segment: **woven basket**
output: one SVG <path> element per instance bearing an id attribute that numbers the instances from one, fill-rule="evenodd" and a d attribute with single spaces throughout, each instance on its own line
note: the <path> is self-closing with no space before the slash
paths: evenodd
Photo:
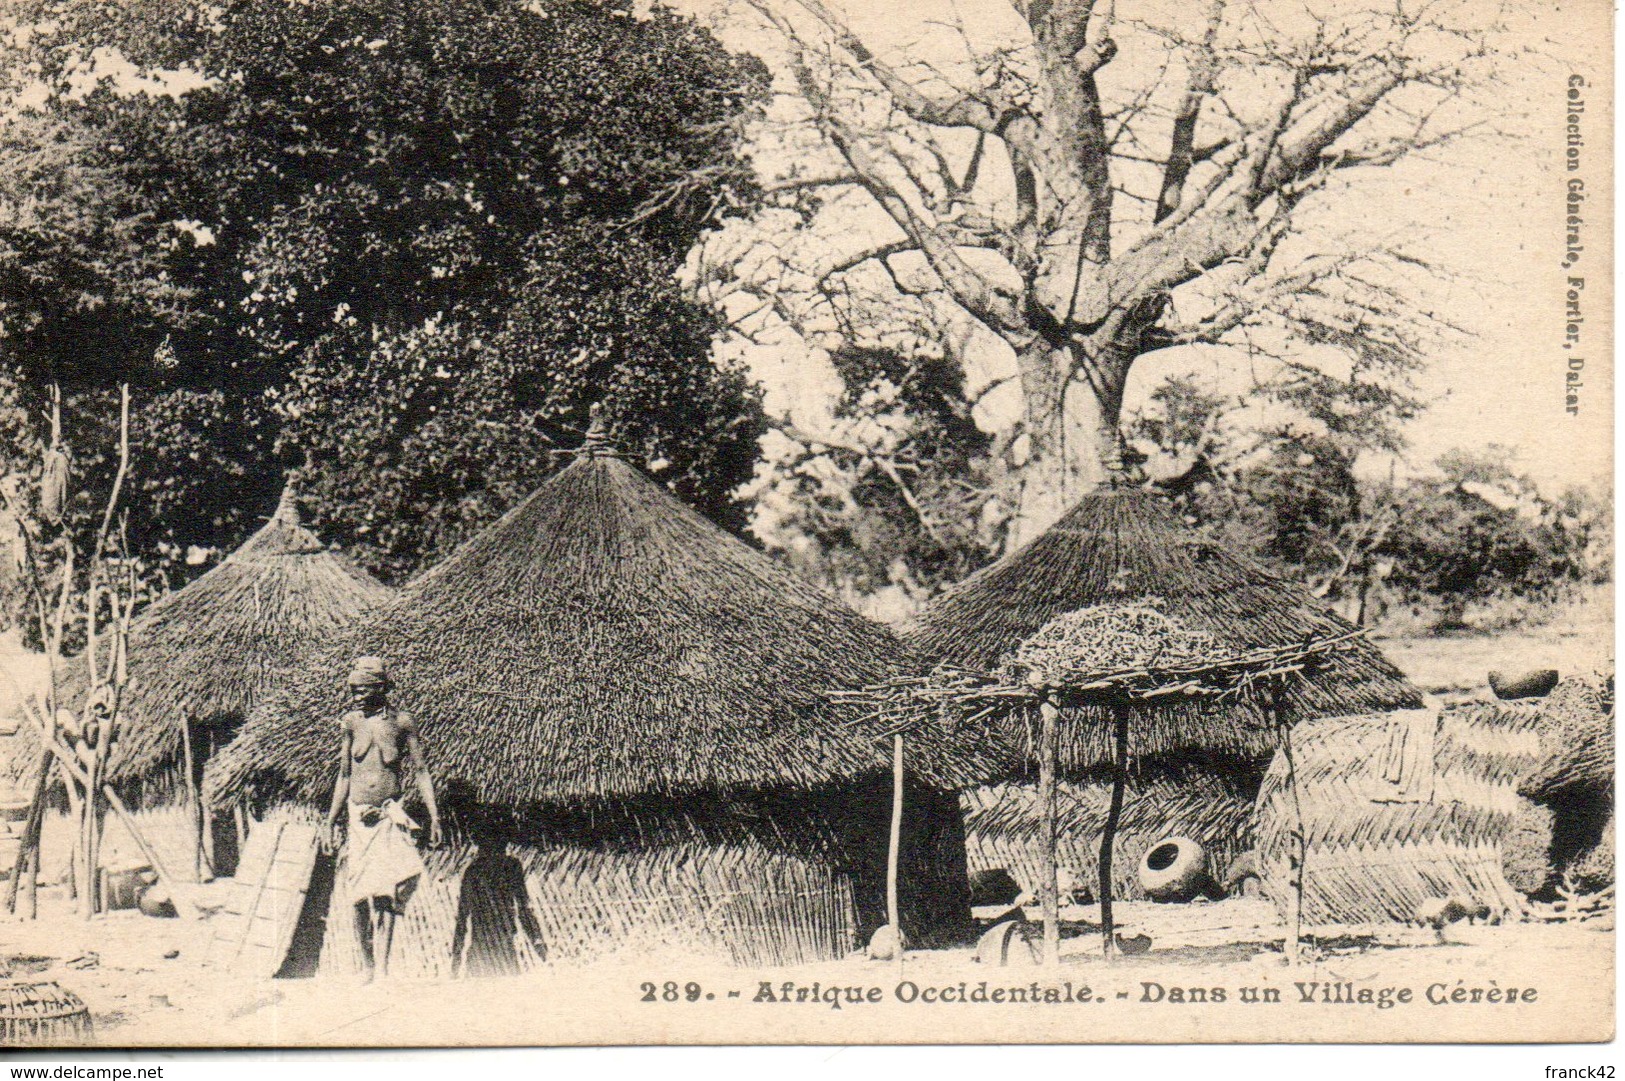
<path id="1" fill-rule="evenodd" d="M 81 1046 L 89 1042 L 93 1029 L 86 1004 L 75 994 L 50 981 L 36 983 L 10 981 L 0 984 L 0 1047 L 33 1046 Z"/>

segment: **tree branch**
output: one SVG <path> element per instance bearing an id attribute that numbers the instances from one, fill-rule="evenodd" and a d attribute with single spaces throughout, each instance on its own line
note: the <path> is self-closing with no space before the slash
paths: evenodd
<path id="1" fill-rule="evenodd" d="M 836 115 L 829 97 L 807 64 L 805 43 L 792 25 L 769 6 L 767 0 L 747 0 L 784 35 L 791 52 L 791 64 L 799 89 L 812 107 L 818 127 L 850 165 L 859 185 L 870 194 L 926 257 L 927 262 L 959 304 L 1003 336 L 1027 334 L 1026 324 L 1014 299 L 1000 293 L 959 255 L 952 240 L 925 218 L 895 186 L 862 136 Z M 810 3 L 829 14 L 816 0 L 796 0 L 805 6 Z"/>
<path id="2" fill-rule="evenodd" d="M 836 44 L 855 58 L 861 68 L 871 74 L 886 90 L 900 109 L 914 120 L 932 125 L 970 127 L 986 133 L 995 133 L 1002 123 L 1002 111 L 990 102 L 967 94 L 946 105 L 933 102 L 893 68 L 879 59 L 821 0 L 796 0 L 797 4 L 813 16 L 832 36 Z M 788 36 L 795 33 L 786 20 L 768 13 L 762 0 L 747 0 Z"/>
<path id="3" fill-rule="evenodd" d="M 1201 109 L 1208 96 L 1214 92 L 1217 73 L 1217 59 L 1215 47 L 1227 0 L 1209 0 L 1203 41 L 1189 61 L 1189 76 L 1186 93 L 1176 114 L 1170 140 L 1170 147 L 1154 219 L 1159 222 L 1167 218 L 1178 206 L 1191 168 L 1195 161 L 1195 134 Z"/>

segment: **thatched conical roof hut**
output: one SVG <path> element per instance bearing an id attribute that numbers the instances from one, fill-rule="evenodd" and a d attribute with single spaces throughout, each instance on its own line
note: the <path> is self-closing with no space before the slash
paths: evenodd
<path id="1" fill-rule="evenodd" d="M 123 722 L 108 771 L 112 783 L 133 787 L 174 770 L 182 753 L 178 721 L 182 717 L 199 726 L 235 729 L 292 665 L 312 650 L 328 645 L 391 595 L 390 589 L 324 545 L 301 523 L 290 484 L 268 522 L 222 562 L 185 587 L 157 601 L 132 624 L 128 649 L 130 678 L 121 707 Z M 84 669 L 76 664 L 67 671 L 70 692 L 83 685 Z"/>
<path id="2" fill-rule="evenodd" d="M 397 704 L 416 718 L 436 782 L 485 819 L 513 822 L 508 839 L 523 843 L 533 892 L 553 955 L 601 948 L 584 940 L 608 927 L 667 927 L 679 947 L 705 936 L 729 938 L 733 959 L 803 960 L 843 950 L 884 920 L 875 875 L 885 876 L 886 748 L 825 696 L 895 674 L 904 662 L 896 638 L 702 518 L 616 456 L 588 451 L 359 627 L 340 648 L 314 660 L 254 717 L 207 778 L 211 799 L 325 803 L 334 779 L 341 680 L 353 655 L 378 654 L 390 664 Z M 922 787 L 916 798 L 937 810 L 921 817 L 931 852 L 915 847 L 922 904 L 942 910 L 965 906 L 964 850 L 952 796 Z M 809 932 L 800 939 L 741 946 L 769 917 L 727 917 L 727 934 L 697 926 L 714 915 L 720 892 L 768 906 L 791 907 L 771 919 Z M 666 915 L 623 921 L 628 906 L 654 907 L 663 891 L 671 900 Z M 953 757 L 915 763 L 938 781 Z"/>
<path id="3" fill-rule="evenodd" d="M 270 519 L 222 562 L 186 586 L 157 600 L 132 623 L 128 645 L 128 683 L 120 705 L 119 737 L 113 747 L 107 777 L 136 803 L 149 805 L 179 794 L 182 790 L 183 725 L 232 734 L 283 673 L 309 651 L 331 644 L 358 619 L 379 606 L 392 591 L 323 545 L 300 521 L 291 484 Z M 88 679 L 83 660 L 75 659 L 63 671 L 62 701 L 71 703 L 83 697 Z"/>
<path id="4" fill-rule="evenodd" d="M 518 808 L 533 804 L 667 796 L 737 787 L 813 786 L 844 781 L 888 765 L 884 747 L 825 698 L 827 691 L 875 682 L 899 670 L 903 651 L 892 634 L 721 530 L 614 456 L 594 455 L 574 461 L 496 523 L 407 587 L 329 656 L 306 666 L 225 755 L 213 785 L 222 792 L 244 785 L 321 800 L 333 782 L 333 712 L 350 655 L 373 652 L 388 659 L 401 707 L 417 716 L 436 772 L 463 780 L 478 803 Z"/>
<path id="5" fill-rule="evenodd" d="M 1109 486 L 1085 497 L 1051 528 L 1010 555 L 944 592 L 903 629 L 904 639 L 925 667 L 941 663 L 991 671 L 1054 619 L 1090 606 L 1140 604 L 1154 597 L 1159 610 L 1188 630 L 1210 636 L 1221 655 L 1288 647 L 1348 635 L 1354 628 L 1317 602 L 1306 589 L 1185 526 L 1164 498 L 1142 489 Z M 1163 707 L 1135 709 L 1128 750 L 1137 765 L 1130 779 L 1131 801 L 1144 797 L 1165 813 L 1159 825 L 1142 815 L 1143 833 L 1119 833 L 1114 844 L 1125 896 L 1141 894 L 1129 872 L 1158 834 L 1188 836 L 1207 847 L 1215 876 L 1254 834 L 1250 805 L 1277 744 L 1277 732 L 1255 703 L 1244 698 L 1215 704 L 1175 695 Z M 1422 696 L 1371 644 L 1360 638 L 1326 655 L 1307 678 L 1293 680 L 1278 707 L 1290 719 L 1417 706 Z M 964 801 L 973 871 L 1001 864 L 1024 876 L 1040 863 L 1026 829 L 1032 794 L 1015 784 L 968 793 Z M 1105 767 L 1113 760 L 1112 723 L 1104 710 L 1073 710 L 1059 728 L 1059 765 L 1084 805 L 1106 804 Z M 1097 835 L 1060 841 L 1072 869 L 1088 882 L 1098 873 Z M 1031 748 L 1034 736 L 1012 718 L 1001 725 L 1002 734 L 1019 748 Z M 1069 829 L 1099 828 L 1100 814 L 1074 817 Z"/>
<path id="6" fill-rule="evenodd" d="M 132 622 L 128 643 L 128 681 L 120 703 L 118 736 L 111 749 L 105 776 L 149 824 L 150 838 L 173 868 L 192 866 L 194 855 L 215 872 L 229 872 L 235 863 L 239 830 L 226 819 L 212 821 L 191 801 L 206 762 L 233 738 L 249 713 L 289 667 L 311 651 L 327 645 L 389 597 L 391 590 L 325 546 L 299 520 L 293 484 L 287 485 L 271 518 L 226 559 L 186 586 L 153 602 Z M 59 700 L 76 708 L 87 692 L 88 668 L 83 657 L 68 662 L 62 673 Z M 14 776 L 33 769 L 38 760 L 38 735 L 30 725 L 21 728 L 11 766 Z M 114 862 L 135 858 L 124 829 L 115 829 L 103 857 Z"/>
<path id="7" fill-rule="evenodd" d="M 1304 588 L 1185 526 L 1163 498 L 1139 488 L 1105 488 L 1086 496 L 1055 525 L 1017 551 L 944 592 L 903 629 L 905 640 L 926 666 L 942 662 L 989 670 L 1057 616 L 1089 606 L 1128 603 L 1159 597 L 1161 610 L 1190 630 L 1210 635 L 1222 652 L 1236 653 L 1295 645 L 1350 633 L 1353 627 L 1320 604 Z M 1281 706 L 1293 717 L 1326 716 L 1420 706 L 1420 693 L 1369 642 L 1358 640 L 1328 656 L 1309 678 L 1296 681 Z M 1215 709 L 1195 701 L 1159 710 L 1136 720 L 1133 753 L 1140 758 L 1206 752 L 1265 759 L 1275 750 L 1275 734 L 1247 701 L 1230 701 Z M 1076 774 L 1110 760 L 1109 737 L 1103 724 L 1063 725 L 1062 767 Z"/>

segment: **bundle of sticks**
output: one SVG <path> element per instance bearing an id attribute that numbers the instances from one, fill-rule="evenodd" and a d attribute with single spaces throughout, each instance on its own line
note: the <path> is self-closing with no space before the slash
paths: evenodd
<path id="1" fill-rule="evenodd" d="M 1121 613 L 1103 616 L 1098 609 L 1082 609 L 1055 619 L 1011 653 L 994 673 L 952 664 L 940 664 L 924 675 L 899 676 L 859 690 L 831 692 L 833 697 L 868 707 L 857 723 L 880 722 L 890 734 L 933 723 L 976 724 L 1048 703 L 1062 709 L 1104 704 L 1133 705 L 1172 695 L 1202 696 L 1216 699 L 1244 695 L 1267 680 L 1303 671 L 1330 653 L 1351 647 L 1361 636 L 1357 631 L 1295 643 L 1224 653 L 1210 636 L 1190 630 L 1150 608 L 1162 625 L 1163 635 L 1125 633 L 1146 622 L 1143 606 L 1099 606 L 1120 608 Z M 1110 649 L 1113 642 L 1133 646 L 1115 654 Z"/>

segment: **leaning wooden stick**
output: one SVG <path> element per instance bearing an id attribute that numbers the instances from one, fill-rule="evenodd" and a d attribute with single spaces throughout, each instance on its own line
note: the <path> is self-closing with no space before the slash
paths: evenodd
<path id="1" fill-rule="evenodd" d="M 123 823 L 143 855 L 151 864 L 161 883 L 165 886 L 178 913 L 188 918 L 199 918 L 202 912 L 178 889 L 180 884 L 168 870 L 157 853 L 151 846 L 116 791 L 109 785 L 103 785 L 102 794 Z"/>
<path id="2" fill-rule="evenodd" d="M 1039 753 L 1039 800 L 1042 819 L 1041 838 L 1043 878 L 1040 885 L 1040 898 L 1043 920 L 1044 964 L 1059 965 L 1060 928 L 1058 886 L 1058 832 L 1056 794 L 1058 758 L 1058 708 L 1046 701 L 1040 704 L 1041 723 Z"/>
<path id="3" fill-rule="evenodd" d="M 893 734 L 893 786 L 887 873 L 887 897 L 888 917 L 893 935 L 897 962 L 900 969 L 903 963 L 904 941 L 900 918 L 899 883 L 901 829 L 904 806 L 904 738 L 901 733 Z"/>

